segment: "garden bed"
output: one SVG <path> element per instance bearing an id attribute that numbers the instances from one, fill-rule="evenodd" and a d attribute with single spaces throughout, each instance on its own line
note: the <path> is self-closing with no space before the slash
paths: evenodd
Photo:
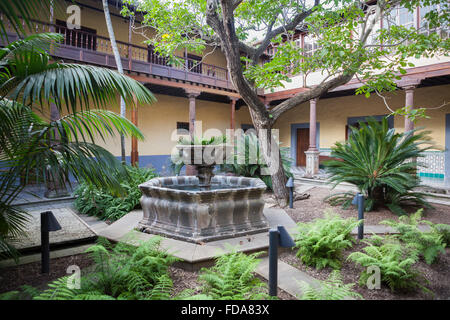
<path id="1" fill-rule="evenodd" d="M 41 262 L 36 262 L 4 268 L 0 268 L 0 294 L 6 292 L 16 290 L 20 290 L 21 286 L 25 285 L 32 286 L 43 291 L 47 288 L 47 284 L 52 281 L 67 275 L 66 271 L 68 266 L 73 265 L 78 265 L 81 269 L 83 275 L 83 270 L 92 266 L 93 262 L 91 258 L 86 254 L 78 254 L 76 255 L 51 259 L 50 264 L 50 274 L 41 274 Z M 196 293 L 200 292 L 195 289 L 200 285 L 197 279 L 200 272 L 188 271 L 177 267 L 171 266 L 169 269 L 170 276 L 173 282 L 173 297 L 186 289 L 193 289 Z M 280 289 L 277 296 L 282 300 L 292 300 L 296 298 Z M 262 281 L 268 281 L 259 276 Z"/>
<path id="2" fill-rule="evenodd" d="M 430 265 L 426 264 L 422 259 L 414 264 L 414 269 L 421 272 L 428 282 L 422 282 L 426 287 L 434 293 L 434 295 L 428 294 L 419 289 L 412 292 L 392 292 L 387 286 L 382 283 L 380 290 L 370 290 L 366 287 L 360 287 L 358 283 L 361 272 L 365 269 L 359 265 L 350 260 L 346 261 L 346 258 L 353 252 L 361 251 L 366 245 L 357 241 L 352 247 L 344 251 L 342 257 L 342 266 L 340 270 L 344 283 L 355 283 L 354 290 L 365 298 L 370 300 L 399 299 L 450 299 L 450 249 L 446 248 L 444 253 L 440 255 L 436 262 Z M 344 218 L 357 217 L 357 209 L 354 205 L 348 209 L 344 209 L 340 206 L 332 206 L 323 199 L 339 191 L 321 187 L 315 187 L 307 191 L 309 198 L 294 202 L 294 209 L 284 208 L 292 219 L 296 222 L 310 222 L 319 218 L 324 218 L 324 212 L 330 210 L 338 214 Z M 279 259 L 317 279 L 322 280 L 327 280 L 333 269 L 329 267 L 318 269 L 312 266 L 304 265 L 296 255 L 297 249 L 282 252 Z M 423 218 L 437 224 L 450 224 L 450 209 L 448 206 L 435 204 L 433 209 L 424 210 Z M 398 220 L 398 217 L 387 209 L 383 208 L 376 211 L 365 213 L 365 225 L 379 225 L 380 221 L 389 219 Z M 270 193 L 265 195 L 270 198 Z M 411 209 L 410 212 L 415 212 L 415 210 Z"/>
<path id="3" fill-rule="evenodd" d="M 387 286 L 381 284 L 381 289 L 377 290 L 370 290 L 365 287 L 358 286 L 359 276 L 363 268 L 350 261 L 345 262 L 346 257 L 353 252 L 359 251 L 366 245 L 362 244 L 355 244 L 352 248 L 344 252 L 344 263 L 342 264 L 341 273 L 344 283 L 355 283 L 354 290 L 360 294 L 367 300 L 393 300 L 416 299 L 444 299 L 446 300 L 450 298 L 450 250 L 448 247 L 445 254 L 441 255 L 436 263 L 429 265 L 422 261 L 417 262 L 415 266 L 418 270 L 422 272 L 425 277 L 430 283 L 425 286 L 434 293 L 434 297 L 420 290 L 413 292 L 400 293 L 398 292 L 393 293 Z M 318 269 L 304 265 L 295 254 L 296 250 L 291 251 L 286 251 L 280 254 L 279 259 L 319 280 L 326 280 L 332 271 L 331 268 Z"/>

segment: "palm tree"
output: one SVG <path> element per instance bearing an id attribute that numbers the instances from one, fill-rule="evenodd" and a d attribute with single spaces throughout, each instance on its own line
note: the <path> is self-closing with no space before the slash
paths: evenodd
<path id="1" fill-rule="evenodd" d="M 120 55 L 115 38 L 114 30 L 112 24 L 110 13 L 109 11 L 108 0 L 102 0 L 106 23 L 109 36 L 112 49 L 116 64 L 118 72 L 123 75 L 123 68 Z M 121 96 L 120 101 L 120 114 L 124 117 L 126 117 L 126 105 L 124 100 Z M 121 135 L 121 150 L 122 162 L 126 163 L 125 162 L 125 140 L 123 135 Z"/>
<path id="2" fill-rule="evenodd" d="M 14 200 L 23 188 L 18 182 L 19 177 L 24 177 L 26 182 L 32 173 L 42 181 L 52 179 L 62 181 L 69 173 L 78 180 L 82 179 L 97 186 L 109 187 L 120 192 L 121 188 L 117 178 L 127 174 L 121 163 L 105 149 L 95 144 L 96 140 L 112 136 L 117 132 L 122 135 L 129 135 L 142 139 L 142 133 L 127 119 L 105 109 L 107 105 L 115 102 L 118 93 L 127 103 L 133 104 L 134 98 L 141 103 L 148 104 L 154 101 L 154 97 L 148 89 L 138 82 L 113 70 L 88 65 L 70 64 L 52 61 L 48 51 L 51 46 L 63 41 L 62 35 L 50 33 L 33 35 L 10 44 L 0 50 L 0 253 L 15 254 L 11 243 L 23 230 L 26 222 L 27 214 L 12 206 Z M 60 113 L 67 115 L 47 121 L 45 115 L 49 108 L 52 102 Z"/>

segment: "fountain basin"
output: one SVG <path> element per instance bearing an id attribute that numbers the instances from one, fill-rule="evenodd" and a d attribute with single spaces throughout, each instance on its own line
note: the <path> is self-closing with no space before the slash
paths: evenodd
<path id="1" fill-rule="evenodd" d="M 263 214 L 264 203 L 262 196 L 267 187 L 262 180 L 255 178 L 224 176 L 214 176 L 211 180 L 211 185 L 209 189 L 199 188 L 199 178 L 192 176 L 179 176 L 177 177 L 164 177 L 152 179 L 138 186 L 143 194 L 141 198 L 141 204 L 143 211 L 143 218 L 138 227 L 141 231 L 195 243 L 211 241 L 268 231 L 268 225 Z"/>

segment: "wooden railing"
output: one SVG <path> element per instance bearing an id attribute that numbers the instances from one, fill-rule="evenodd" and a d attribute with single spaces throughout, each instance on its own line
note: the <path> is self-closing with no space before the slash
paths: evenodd
<path id="1" fill-rule="evenodd" d="M 178 63 L 174 64 L 169 63 L 167 58 L 160 56 L 149 47 L 140 46 L 116 40 L 119 53 L 122 59 L 122 65 L 125 70 L 146 74 L 160 76 L 204 84 L 226 89 L 234 89 L 230 80 L 229 74 L 227 69 L 185 57 L 176 56 Z M 25 23 L 23 23 L 24 28 L 29 33 L 55 32 L 64 35 L 64 41 L 51 54 L 56 57 L 91 64 L 115 68 L 116 65 L 110 40 L 106 37 L 100 36 L 94 33 L 76 29 L 70 29 L 65 26 L 56 25 L 35 20 L 33 20 L 31 29 L 26 27 Z M 9 23 L 1 14 L 0 19 L 3 21 L 7 28 L 9 36 L 9 42 L 18 39 Z"/>

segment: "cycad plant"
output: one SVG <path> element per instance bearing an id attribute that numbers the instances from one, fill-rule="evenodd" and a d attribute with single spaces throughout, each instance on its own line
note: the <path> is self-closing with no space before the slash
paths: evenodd
<path id="1" fill-rule="evenodd" d="M 348 140 L 344 143 L 338 142 L 332 148 L 331 157 L 338 159 L 324 162 L 327 171 L 331 174 L 330 181 L 335 185 L 344 182 L 354 184 L 365 197 L 366 212 L 385 205 L 393 212 L 400 215 L 405 213 L 403 206 L 407 204 L 422 207 L 429 207 L 422 194 L 414 190 L 421 184 L 416 172 L 417 166 L 421 164 L 416 160 L 423 156 L 423 152 L 431 148 L 431 141 L 428 131 L 413 131 L 402 133 L 398 133 L 388 127 L 388 122 L 385 117 L 380 123 L 374 119 L 369 118 L 367 123 L 360 123 L 360 128 L 352 127 Z M 351 197 L 343 197 L 340 201 L 347 205 L 351 202 Z"/>
<path id="2" fill-rule="evenodd" d="M 12 255 L 14 250 L 11 244 L 24 229 L 27 215 L 11 205 L 25 185 L 17 183 L 21 177 L 25 184 L 32 174 L 38 181 L 65 182 L 69 174 L 76 179 L 82 179 L 96 185 L 122 191 L 118 177 L 128 174 L 120 163 L 110 152 L 94 143 L 99 139 L 104 140 L 116 133 L 133 136 L 142 139 L 143 135 L 130 121 L 105 109 L 110 104 L 115 103 L 118 94 L 126 99 L 127 103 L 134 104 L 134 96 L 138 102 L 146 104 L 154 101 L 153 95 L 140 83 L 128 77 L 111 70 L 94 66 L 62 63 L 53 60 L 49 53 L 51 46 L 55 46 L 63 40 L 63 35 L 48 33 L 33 35 L 9 44 L 0 50 L 0 254 Z M 51 106 L 64 116 L 49 117 Z"/>

